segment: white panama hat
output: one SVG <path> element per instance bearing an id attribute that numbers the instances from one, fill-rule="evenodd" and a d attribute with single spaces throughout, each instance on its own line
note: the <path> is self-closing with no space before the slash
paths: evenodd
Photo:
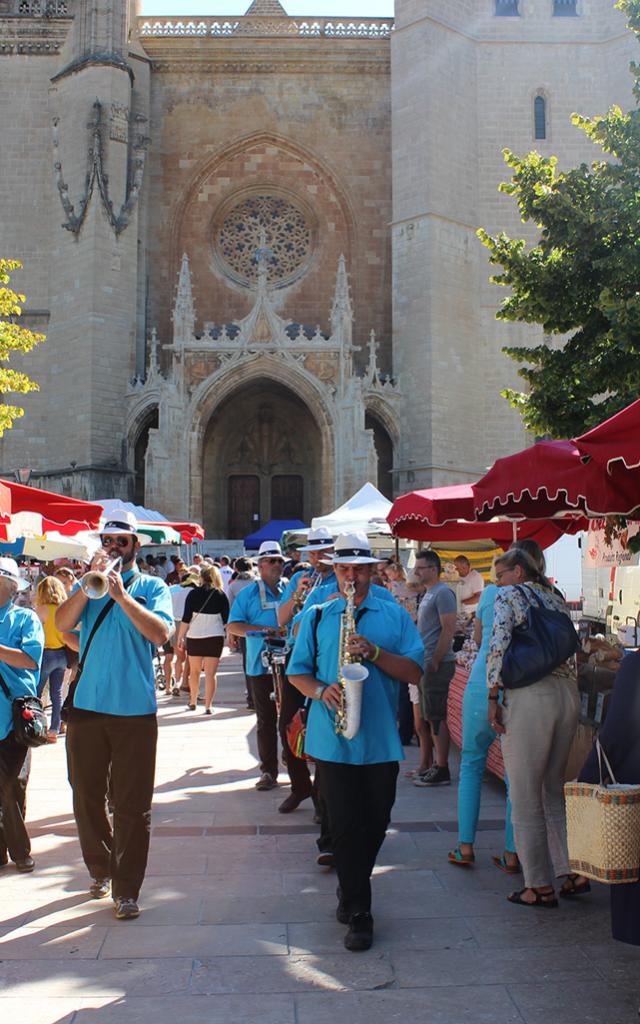
<path id="1" fill-rule="evenodd" d="M 103 535 L 117 536 L 120 535 L 132 535 L 136 537 L 141 546 L 152 544 L 153 540 L 150 536 L 139 532 L 137 520 L 133 513 L 124 508 L 115 508 L 110 511 L 109 517 L 101 526 L 100 530 L 94 531 L 93 536 L 100 540 Z"/>
<path id="2" fill-rule="evenodd" d="M 16 583 L 18 591 L 23 591 L 29 588 L 30 584 L 20 573 L 17 563 L 13 558 L 7 557 L 0 557 L 0 577 L 11 580 Z"/>
<path id="3" fill-rule="evenodd" d="M 308 533 L 306 545 L 297 549 L 301 552 L 319 551 L 334 548 L 334 542 L 333 537 L 329 529 L 325 527 L 319 527 L 314 529 L 310 529 Z"/>
<path id="4" fill-rule="evenodd" d="M 257 557 L 258 561 L 264 558 L 272 557 L 281 559 L 284 563 L 285 559 L 279 543 L 274 541 L 264 541 L 260 546 Z"/>
<path id="5" fill-rule="evenodd" d="M 346 533 L 341 535 L 336 539 L 334 547 L 335 551 L 332 561 L 332 565 L 356 565 L 375 564 L 380 560 L 372 555 L 372 551 L 367 536 L 363 533 Z"/>

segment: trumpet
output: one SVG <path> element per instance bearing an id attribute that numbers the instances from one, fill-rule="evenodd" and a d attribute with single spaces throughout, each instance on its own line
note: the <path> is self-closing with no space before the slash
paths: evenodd
<path id="1" fill-rule="evenodd" d="M 80 580 L 80 587 L 85 595 L 91 600 L 101 599 L 106 596 L 109 590 L 109 576 L 111 572 L 118 571 L 122 563 L 121 558 L 117 558 L 106 565 L 105 570 L 92 570 L 86 573 Z"/>

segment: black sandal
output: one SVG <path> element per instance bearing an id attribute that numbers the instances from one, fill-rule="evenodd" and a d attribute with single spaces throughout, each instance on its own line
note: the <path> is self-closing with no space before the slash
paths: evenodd
<path id="1" fill-rule="evenodd" d="M 545 893 L 541 893 L 536 889 L 532 887 L 526 887 L 521 890 L 512 893 L 506 898 L 511 902 L 515 904 L 527 907 L 552 908 L 557 908 L 559 904 L 554 892 Z M 535 900 L 529 901 L 523 899 L 522 895 L 530 890 L 535 896 Z"/>
<path id="2" fill-rule="evenodd" d="M 589 879 L 584 879 L 583 884 L 576 884 L 578 878 L 583 877 L 578 874 L 574 873 L 567 876 L 563 885 L 559 891 L 560 898 L 571 898 L 592 892 Z M 564 887 L 568 885 L 568 889 Z"/>

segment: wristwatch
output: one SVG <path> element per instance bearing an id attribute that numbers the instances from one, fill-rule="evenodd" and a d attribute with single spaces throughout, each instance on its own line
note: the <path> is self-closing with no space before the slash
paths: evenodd
<path id="1" fill-rule="evenodd" d="M 323 685 L 319 684 L 316 688 L 313 694 L 313 699 L 321 700 L 324 692 L 325 687 Z"/>

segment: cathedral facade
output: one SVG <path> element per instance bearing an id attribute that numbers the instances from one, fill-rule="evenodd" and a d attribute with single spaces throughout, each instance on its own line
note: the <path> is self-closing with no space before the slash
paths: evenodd
<path id="1" fill-rule="evenodd" d="M 331 510 L 369 478 L 387 494 L 476 478 L 496 458 L 527 442 L 518 418 L 498 394 L 518 379 L 501 346 L 531 342 L 532 331 L 495 324 L 500 292 L 488 282 L 490 270 L 475 230 L 525 232 L 511 201 L 497 191 L 505 172 L 501 150 L 554 152 L 565 167 L 597 155 L 569 119 L 573 111 L 596 115 L 613 102 L 630 106 L 634 41 L 611 0 L 397 0 L 395 20 L 291 18 L 277 0 L 254 0 L 243 17 L 143 17 L 131 0 L 0 0 L 0 74 L 3 87 L 1 252 L 25 262 L 13 283 L 28 295 L 22 321 L 48 337 L 23 363 L 41 390 L 20 400 L 26 415 L 0 440 L 0 472 L 28 466 L 38 485 L 88 498 L 118 496 L 159 508 L 170 517 L 200 519 L 211 537 L 239 537 L 272 518 L 309 518 Z"/>

